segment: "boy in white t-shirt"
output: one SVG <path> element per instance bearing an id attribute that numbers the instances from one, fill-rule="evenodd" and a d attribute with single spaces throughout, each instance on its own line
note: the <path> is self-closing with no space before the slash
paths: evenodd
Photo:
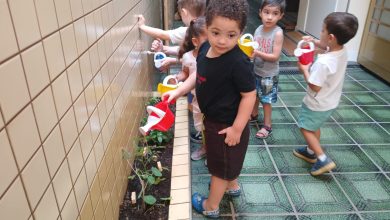
<path id="1" fill-rule="evenodd" d="M 178 11 L 180 14 L 183 22 L 185 26 L 181 27 L 171 30 L 164 30 L 157 28 L 152 27 L 145 25 L 145 19 L 143 15 L 138 15 L 138 26 L 142 31 L 156 39 L 152 44 L 151 50 L 156 51 L 161 51 L 169 55 L 178 55 L 179 46 L 164 46 L 161 40 L 167 40 L 176 45 L 180 45 L 183 41 L 188 27 L 191 21 L 201 16 L 203 16 L 206 8 L 206 0 L 178 0 L 177 3 L 178 7 Z M 162 65 L 166 68 L 171 64 L 176 63 L 178 60 L 175 58 L 169 58 L 164 61 Z"/>
<path id="2" fill-rule="evenodd" d="M 313 41 L 315 45 L 323 49 L 327 49 L 326 53 L 319 56 L 309 71 L 310 64 L 304 65 L 298 62 L 298 68 L 303 74 L 308 85 L 307 89 L 307 93 L 304 99 L 298 119 L 298 125 L 308 145 L 307 147 L 298 148 L 293 151 L 294 155 L 310 163 L 313 163 L 310 173 L 314 176 L 322 174 L 331 170 L 337 166 L 324 152 L 320 144 L 320 128 L 338 106 L 340 100 L 348 58 L 347 51 L 343 45 L 356 35 L 358 27 L 358 20 L 354 15 L 344 12 L 334 12 L 325 17 L 319 40 L 314 40 L 310 37 L 302 37 L 307 41 Z"/>

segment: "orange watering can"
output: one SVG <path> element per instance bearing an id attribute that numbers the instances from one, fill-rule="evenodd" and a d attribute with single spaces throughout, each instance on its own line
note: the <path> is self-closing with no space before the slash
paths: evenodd
<path id="1" fill-rule="evenodd" d="M 147 123 L 143 126 L 139 128 L 139 130 L 143 136 L 147 135 L 150 130 L 168 131 L 170 129 L 174 122 L 174 115 L 171 111 L 170 109 L 167 101 L 162 101 L 153 106 L 147 106 L 147 111 L 149 115 L 147 119 Z"/>
<path id="2" fill-rule="evenodd" d="M 253 50 L 258 49 L 259 45 L 258 42 L 254 41 L 254 39 L 252 35 L 248 33 L 243 35 L 238 40 L 238 45 L 241 50 L 249 57 L 252 55 L 253 51 Z"/>

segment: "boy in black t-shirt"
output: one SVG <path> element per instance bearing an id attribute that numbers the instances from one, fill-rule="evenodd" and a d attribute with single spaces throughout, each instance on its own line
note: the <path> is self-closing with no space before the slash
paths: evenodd
<path id="1" fill-rule="evenodd" d="M 241 192 L 237 180 L 242 168 L 249 139 L 249 131 L 248 122 L 256 97 L 253 68 L 249 60 L 236 44 L 246 24 L 248 9 L 247 0 L 212 0 L 207 8 L 206 13 L 206 20 L 208 41 L 201 46 L 197 60 L 197 75 L 193 74 L 178 89 L 165 93 L 162 98 L 169 97 L 168 102 L 188 92 L 195 86 L 200 109 L 204 115 L 205 139 L 208 147 L 207 152 L 208 169 L 211 175 L 211 180 L 209 197 L 207 198 L 195 192 L 192 196 L 192 204 L 195 210 L 207 217 L 215 218 L 219 217 L 219 205 L 224 193 L 234 196 L 239 196 Z"/>

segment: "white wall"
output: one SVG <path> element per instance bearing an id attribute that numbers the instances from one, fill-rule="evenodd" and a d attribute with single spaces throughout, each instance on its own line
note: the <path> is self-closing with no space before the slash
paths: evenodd
<path id="1" fill-rule="evenodd" d="M 297 25 L 296 29 L 304 31 L 316 37 L 319 37 L 323 20 L 329 13 L 337 11 L 344 12 L 348 12 L 354 14 L 358 18 L 359 22 L 359 29 L 357 35 L 346 45 L 349 51 L 349 61 L 356 61 L 358 54 L 361 41 L 368 11 L 370 2 L 370 0 L 305 0 L 301 0 L 299 8 Z"/>

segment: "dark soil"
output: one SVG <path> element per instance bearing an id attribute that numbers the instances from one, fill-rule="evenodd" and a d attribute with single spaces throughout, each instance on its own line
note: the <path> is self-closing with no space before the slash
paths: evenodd
<path id="1" fill-rule="evenodd" d="M 163 220 L 168 219 L 169 209 L 169 201 L 163 201 L 159 198 L 166 198 L 170 197 L 171 177 L 172 155 L 173 149 L 172 144 L 168 144 L 159 157 L 159 161 L 161 161 L 162 166 L 167 168 L 170 170 L 163 170 L 162 175 L 165 179 L 157 185 L 152 186 L 146 191 L 145 195 L 152 195 L 158 200 L 153 206 L 147 205 L 143 210 L 142 206 L 143 201 L 142 198 L 137 199 L 137 203 L 135 205 L 131 204 L 131 193 L 136 190 L 137 198 L 141 189 L 141 185 L 138 178 L 134 178 L 133 180 L 129 180 L 126 194 L 122 203 L 120 206 L 120 211 L 119 220 L 155 220 L 159 219 Z M 130 174 L 133 175 L 134 173 Z"/>

